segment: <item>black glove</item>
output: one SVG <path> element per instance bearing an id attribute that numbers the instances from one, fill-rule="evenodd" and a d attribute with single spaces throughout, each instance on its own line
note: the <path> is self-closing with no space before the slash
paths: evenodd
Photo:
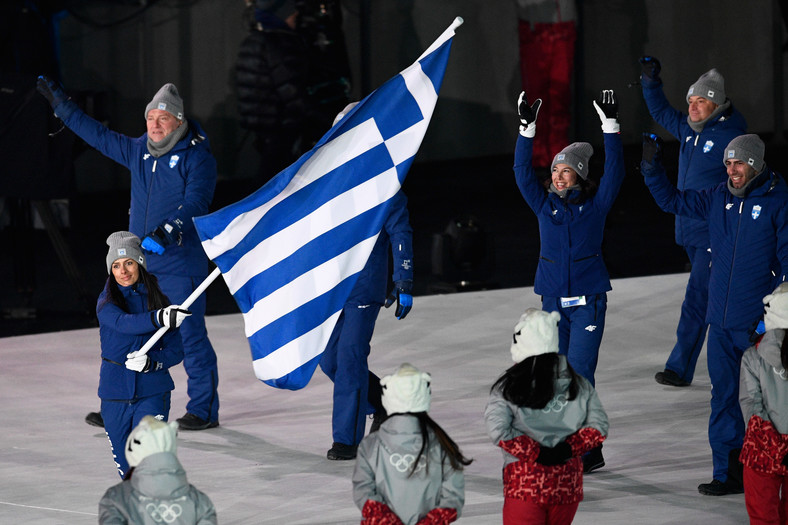
<path id="1" fill-rule="evenodd" d="M 388 309 L 396 299 L 397 307 L 395 311 L 395 316 L 400 320 L 405 318 L 411 309 L 413 304 L 413 298 L 411 294 L 412 290 L 412 281 L 407 280 L 397 281 L 392 292 L 386 300 L 384 306 Z"/>
<path id="2" fill-rule="evenodd" d="M 39 76 L 37 80 L 36 88 L 47 100 L 54 110 L 59 105 L 69 99 L 63 89 L 48 78 L 44 76 Z"/>
<path id="3" fill-rule="evenodd" d="M 651 81 L 659 81 L 659 74 L 661 70 L 661 66 L 659 60 L 654 57 L 650 56 L 643 56 L 638 60 L 641 65 L 642 72 L 642 76 Z"/>
<path id="4" fill-rule="evenodd" d="M 542 99 L 536 99 L 532 105 L 529 106 L 525 91 L 522 91 L 518 99 L 518 114 L 521 122 L 520 131 L 521 135 L 532 138 L 535 136 L 535 123 L 537 119 L 538 113 L 542 103 Z"/>
<path id="5" fill-rule="evenodd" d="M 161 327 L 165 326 L 169 329 L 176 328 L 180 326 L 186 317 L 191 315 L 190 311 L 182 308 L 178 305 L 171 305 L 153 312 L 155 315 L 156 324 Z"/>
<path id="6" fill-rule="evenodd" d="M 783 458 L 781 464 L 787 467 L 788 467 L 788 454 L 786 454 Z"/>
<path id="7" fill-rule="evenodd" d="M 663 142 L 661 138 L 654 134 L 643 133 L 643 147 L 642 160 L 649 164 L 661 164 L 663 148 Z"/>
<path id="8" fill-rule="evenodd" d="M 564 441 L 558 444 L 554 447 L 547 447 L 540 445 L 540 450 L 536 462 L 543 465 L 552 466 L 563 464 L 572 457 L 571 446 Z"/>

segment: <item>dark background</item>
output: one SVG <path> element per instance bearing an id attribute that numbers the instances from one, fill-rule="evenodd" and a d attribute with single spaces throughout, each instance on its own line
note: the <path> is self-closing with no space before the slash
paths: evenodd
<path id="1" fill-rule="evenodd" d="M 96 326 L 92 311 L 106 276 L 106 235 L 128 227 L 128 173 L 84 144 L 54 119 L 45 101 L 34 92 L 35 76 L 43 72 L 61 79 L 69 94 L 90 113 L 113 129 L 136 137 L 145 131 L 141 111 L 163 82 L 177 83 L 189 115 L 204 124 L 220 167 L 213 210 L 246 196 L 262 184 L 255 177 L 257 159 L 248 136 L 239 128 L 232 78 L 235 56 L 245 32 L 241 20 L 243 1 L 173 0 L 13 0 L 0 5 L 0 282 L 0 337 Z M 517 127 L 515 102 L 520 89 L 515 0 L 343 0 L 344 24 L 353 79 L 353 99 L 361 97 L 363 85 L 377 86 L 409 64 L 458 15 L 463 16 L 430 129 L 404 185 L 414 231 L 415 295 L 532 285 L 539 245 L 536 219 L 519 194 L 511 170 Z M 687 271 L 685 252 L 673 242 L 673 217 L 658 210 L 639 175 L 640 133 L 651 130 L 666 138 L 666 167 L 676 167 L 677 143 L 649 118 L 637 81 L 639 55 L 652 54 L 662 59 L 666 96 L 682 110 L 687 88 L 703 72 L 715 66 L 725 74 L 727 94 L 767 144 L 766 162 L 781 173 L 787 173 L 783 75 L 786 61 L 782 1 L 694 0 L 588 0 L 578 2 L 580 19 L 575 68 L 574 118 L 570 140 L 587 140 L 595 146 L 590 173 L 601 175 L 603 159 L 599 123 L 590 103 L 599 88 L 614 88 L 620 99 L 627 177 L 607 221 L 603 253 L 613 279 Z M 238 312 L 222 281 L 208 288 L 208 314 Z M 453 259 L 446 228 L 465 233 L 469 248 Z M 55 237 L 48 234 L 35 212 L 54 210 Z M 459 271 L 459 262 L 476 261 L 473 270 Z M 58 252 L 70 254 L 71 264 L 63 264 Z"/>

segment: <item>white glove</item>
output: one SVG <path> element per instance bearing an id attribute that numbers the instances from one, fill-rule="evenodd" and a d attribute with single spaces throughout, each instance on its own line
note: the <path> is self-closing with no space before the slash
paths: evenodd
<path id="1" fill-rule="evenodd" d="M 127 359 L 125 363 L 126 368 L 133 371 L 138 372 L 146 372 L 150 367 L 150 357 L 146 354 L 138 355 L 138 351 L 135 351 L 127 354 Z"/>
<path id="2" fill-rule="evenodd" d="M 191 312 L 185 309 L 181 309 L 179 305 L 171 305 L 161 309 L 156 312 L 156 320 L 160 326 L 165 326 L 168 328 L 176 328 L 180 326 L 186 317 L 190 316 Z"/>
<path id="3" fill-rule="evenodd" d="M 618 103 L 615 94 L 613 90 L 602 90 L 599 94 L 598 101 L 594 101 L 593 105 L 597 112 L 601 120 L 603 133 L 619 133 L 620 127 L 617 119 L 618 115 Z"/>

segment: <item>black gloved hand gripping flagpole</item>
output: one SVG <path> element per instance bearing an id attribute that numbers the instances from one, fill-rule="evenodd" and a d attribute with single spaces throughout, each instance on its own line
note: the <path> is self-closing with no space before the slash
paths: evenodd
<path id="1" fill-rule="evenodd" d="M 179 306 L 184 309 L 188 309 L 189 307 L 207 288 L 221 273 L 220 269 L 217 266 L 213 271 L 187 298 L 183 303 Z M 137 355 L 146 355 L 147 353 L 164 334 L 168 330 L 168 326 L 163 326 L 153 335 L 139 351 Z"/>

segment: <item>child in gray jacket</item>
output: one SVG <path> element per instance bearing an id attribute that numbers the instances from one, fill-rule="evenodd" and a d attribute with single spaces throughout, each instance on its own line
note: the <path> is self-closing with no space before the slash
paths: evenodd
<path id="1" fill-rule="evenodd" d="M 765 306 L 764 324 L 766 331 L 760 340 L 743 354 L 741 365 L 739 397 L 742 413 L 747 424 L 740 460 L 743 464 L 743 474 L 745 501 L 751 524 L 788 523 L 788 434 L 788 283 L 783 283 L 763 299 Z"/>
<path id="2" fill-rule="evenodd" d="M 524 312 L 515 328 L 510 352 L 515 363 L 493 385 L 485 414 L 488 433 L 494 443 L 502 449 L 504 458 L 504 495 L 503 524 L 568 524 L 572 522 L 583 495 L 583 454 L 601 445 L 608 432 L 608 419 L 596 392 L 588 380 L 574 372 L 564 355 L 558 355 L 558 313 L 532 309 Z"/>
<path id="3" fill-rule="evenodd" d="M 362 511 L 363 523 L 373 523 L 381 525 L 443 525 L 453 522 L 459 517 L 464 501 L 464 480 L 463 467 L 472 461 L 464 457 L 456 444 L 428 414 L 431 397 L 430 384 L 431 376 L 406 363 L 400 366 L 395 373 L 381 379 L 383 405 L 389 415 L 378 430 L 364 437 L 359 446 L 353 478 L 353 495 L 355 503 Z"/>
<path id="4" fill-rule="evenodd" d="M 125 481 L 111 487 L 106 491 L 99 504 L 99 525 L 157 525 L 163 523 L 174 525 L 217 525 L 215 508 L 209 497 L 188 483 L 185 472 L 176 455 L 178 422 L 165 423 L 150 416 L 144 416 L 128 437 L 125 449 L 126 457 L 131 468 Z"/>

